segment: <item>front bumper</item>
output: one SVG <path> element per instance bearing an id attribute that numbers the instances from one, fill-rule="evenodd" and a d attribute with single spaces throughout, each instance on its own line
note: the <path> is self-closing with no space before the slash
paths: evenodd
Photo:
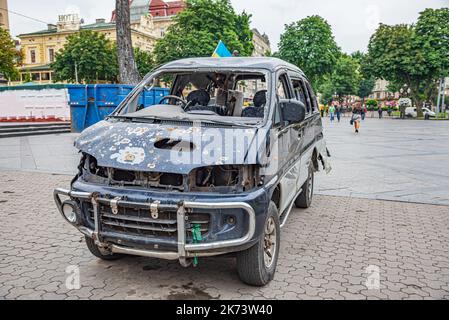
<path id="1" fill-rule="evenodd" d="M 88 202 L 92 205 L 93 213 L 93 229 L 85 224 L 76 223 L 78 224 L 70 223 L 86 236 L 92 238 L 98 246 L 109 249 L 112 253 L 117 253 L 158 258 L 170 260 L 179 260 L 181 264 L 186 265 L 189 258 L 205 256 L 212 256 L 234 251 L 238 248 L 250 244 L 254 240 L 256 232 L 256 213 L 253 207 L 249 204 L 245 202 L 233 202 L 227 201 L 219 202 L 197 201 L 180 201 L 175 204 L 170 202 L 158 201 L 136 202 L 118 198 L 111 198 L 102 196 L 96 192 L 83 192 L 58 188 L 54 190 L 54 199 L 60 213 L 65 218 L 62 208 L 63 203 L 60 196 L 69 197 L 72 201 L 83 202 Z M 113 208 L 113 212 L 122 207 L 137 207 L 157 215 L 157 211 L 167 210 L 176 212 L 177 244 L 177 250 L 151 250 L 131 245 L 121 245 L 104 240 L 104 236 L 100 219 L 100 206 L 106 206 Z M 247 224 L 244 235 L 238 238 L 206 242 L 204 243 L 188 243 L 186 236 L 187 232 L 186 227 L 186 212 L 194 209 L 209 210 L 238 209 L 245 213 Z"/>

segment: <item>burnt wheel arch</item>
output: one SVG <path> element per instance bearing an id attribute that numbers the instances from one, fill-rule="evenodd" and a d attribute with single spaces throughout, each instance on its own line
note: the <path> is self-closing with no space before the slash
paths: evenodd
<path id="1" fill-rule="evenodd" d="M 278 210 L 280 210 L 280 206 L 281 192 L 281 187 L 279 183 L 273 190 L 270 200 L 274 202 Z"/>

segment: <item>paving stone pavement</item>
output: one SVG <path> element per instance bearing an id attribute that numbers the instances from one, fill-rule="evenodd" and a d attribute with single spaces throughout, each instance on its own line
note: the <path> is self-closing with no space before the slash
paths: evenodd
<path id="1" fill-rule="evenodd" d="M 349 124 L 349 117 L 342 118 L 341 123 L 330 123 L 329 118 L 324 118 L 323 123 L 327 145 L 332 156 L 331 161 L 333 168 L 329 175 L 317 175 L 316 192 L 320 194 L 336 196 L 344 196 L 410 202 L 449 205 L 449 149 L 447 145 L 449 138 L 449 121 L 430 121 L 416 120 L 382 119 L 371 118 L 369 113 L 369 117 L 362 122 L 359 134 L 355 134 L 353 128 Z"/>
<path id="2" fill-rule="evenodd" d="M 315 197 L 312 207 L 306 210 L 295 209 L 282 233 L 281 250 L 275 279 L 266 287 L 256 288 L 244 285 L 238 279 L 234 259 L 230 257 L 201 259 L 198 268 L 183 268 L 176 262 L 168 262 L 149 258 L 131 257 L 111 262 L 100 261 L 89 253 L 80 234 L 62 220 L 53 203 L 52 191 L 55 186 L 68 186 L 71 176 L 9 171 L 0 171 L 0 299 L 372 299 L 449 299 L 449 207 L 433 205 L 319 195 Z M 69 290 L 66 285 L 69 276 L 70 266 L 78 266 L 80 276 L 80 289 Z M 374 289 L 367 284 L 379 271 L 380 289 Z"/>

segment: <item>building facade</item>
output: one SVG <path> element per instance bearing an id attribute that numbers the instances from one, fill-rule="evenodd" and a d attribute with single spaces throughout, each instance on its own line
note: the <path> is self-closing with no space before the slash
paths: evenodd
<path id="1" fill-rule="evenodd" d="M 265 34 L 261 34 L 256 28 L 252 29 L 253 35 L 253 46 L 254 44 L 253 56 L 257 57 L 266 56 L 268 52 L 269 54 L 271 51 L 270 42 L 268 36 Z"/>
<path id="2" fill-rule="evenodd" d="M 400 96 L 399 92 L 393 93 L 392 92 L 388 90 L 388 86 L 389 82 L 383 79 L 377 79 L 372 93 L 370 94 L 368 98 L 371 99 L 377 100 L 380 105 L 382 106 L 386 106 L 388 101 L 397 100 L 401 97 Z"/>
<path id="3" fill-rule="evenodd" d="M 83 25 L 77 14 L 71 14 L 67 15 L 60 15 L 57 24 L 49 24 L 47 29 L 31 33 L 18 35 L 24 55 L 23 65 L 20 69 L 21 77 L 21 82 L 28 78 L 35 82 L 42 83 L 48 83 L 52 81 L 52 72 L 50 65 L 55 59 L 56 53 L 63 48 L 67 41 L 67 37 L 80 31 L 89 30 L 104 34 L 107 39 L 112 41 L 116 41 L 116 27 L 114 22 L 106 22 L 105 19 L 98 19 L 92 24 Z M 133 46 L 148 52 L 152 51 L 159 36 L 155 31 L 152 16 L 141 16 L 139 20 L 136 20 L 131 23 L 131 34 Z"/>
<path id="4" fill-rule="evenodd" d="M 48 24 L 47 29 L 31 33 L 18 35 L 24 55 L 23 65 L 20 69 L 21 77 L 21 82 L 28 80 L 39 83 L 51 83 L 53 72 L 49 65 L 54 62 L 56 53 L 63 48 L 67 41 L 67 37 L 84 30 L 90 30 L 104 34 L 106 38 L 112 41 L 116 41 L 115 10 L 109 22 L 104 19 L 98 19 L 92 24 L 86 24 L 75 14 L 59 15 L 57 24 Z M 130 0 L 130 8 L 131 32 L 133 46 L 150 53 L 154 48 L 157 40 L 163 37 L 168 27 L 175 22 L 173 18 L 180 12 L 185 9 L 186 5 L 184 1 L 175 1 L 165 2 L 161 0 Z M 267 35 L 260 33 L 257 29 L 253 29 L 254 56 L 263 56 L 270 51 L 270 43 Z M 0 0 L 2 4 L 7 0 Z"/>
<path id="5" fill-rule="evenodd" d="M 154 30 L 156 34 L 160 37 L 164 36 L 167 29 L 173 22 L 173 17 L 174 17 L 183 10 L 185 9 L 186 5 L 184 1 L 174 1 L 166 2 L 162 0 L 130 0 L 130 18 L 131 22 L 140 20 L 142 16 L 151 16 L 153 19 Z M 115 22 L 116 17 L 115 15 L 115 11 L 112 12 L 111 22 Z"/>
<path id="6" fill-rule="evenodd" d="M 7 0 L 0 0 L 0 27 L 9 31 L 10 27 L 9 26 L 9 17 L 8 4 Z"/>

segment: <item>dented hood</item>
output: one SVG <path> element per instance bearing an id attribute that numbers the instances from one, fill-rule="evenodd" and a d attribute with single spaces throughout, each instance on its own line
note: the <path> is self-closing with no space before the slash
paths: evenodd
<path id="1" fill-rule="evenodd" d="M 125 170 L 187 174 L 195 168 L 213 165 L 226 165 L 255 164 L 259 163 L 258 156 L 257 138 L 263 129 L 254 128 L 208 127 L 163 124 L 141 123 L 104 120 L 83 131 L 79 138 L 75 142 L 75 147 L 81 151 L 95 157 L 99 166 L 110 167 Z M 187 151 L 185 145 L 193 148 Z M 232 140 L 239 140 L 232 145 Z M 244 144 L 240 143 L 243 138 L 245 142 Z M 178 146 L 172 149 L 173 145 Z M 167 143 L 157 143 L 162 141 Z"/>

